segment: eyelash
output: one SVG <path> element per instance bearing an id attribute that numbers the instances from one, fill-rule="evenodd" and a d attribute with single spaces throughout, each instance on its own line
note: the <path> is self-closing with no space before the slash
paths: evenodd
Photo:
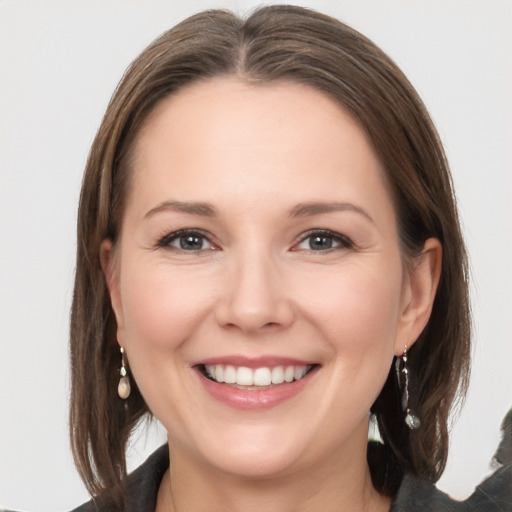
<path id="1" fill-rule="evenodd" d="M 210 240 L 207 234 L 198 229 L 182 229 L 165 235 L 157 242 L 157 247 L 173 250 L 178 252 L 199 253 L 208 250 L 214 250 L 215 246 Z M 300 250 L 299 246 L 310 238 L 309 248 L 302 248 L 310 252 L 325 253 L 342 249 L 349 249 L 354 247 L 354 243 L 347 237 L 338 233 L 327 230 L 316 229 L 311 231 L 306 234 L 293 246 L 292 251 Z M 207 249 L 202 248 L 189 250 L 182 247 L 174 247 L 172 243 L 186 237 L 196 237 L 200 239 L 202 243 L 206 242 L 213 246 Z M 338 244 L 333 247 L 315 250 L 311 246 L 311 239 L 315 237 L 326 239 L 331 239 L 333 243 Z"/>
<path id="2" fill-rule="evenodd" d="M 309 239 L 311 244 L 311 239 L 315 237 L 332 239 L 333 242 L 338 244 L 337 246 L 331 247 L 325 249 L 315 250 L 311 248 L 304 249 L 310 252 L 324 253 L 338 250 L 343 249 L 349 249 L 354 247 L 354 243 L 347 237 L 339 233 L 328 230 L 317 230 L 319 229 L 308 232 L 305 236 L 303 236 L 300 240 L 294 247 L 296 247 L 305 242 Z"/>
<path id="3" fill-rule="evenodd" d="M 181 247 L 175 247 L 171 245 L 173 241 L 178 241 L 182 238 L 189 237 L 195 237 L 200 238 L 203 243 L 206 241 L 214 248 L 214 244 L 211 242 L 206 234 L 200 230 L 194 229 L 182 229 L 165 235 L 158 241 L 157 246 L 159 248 L 163 248 L 173 250 L 180 252 L 197 253 L 205 251 L 206 249 L 201 248 L 188 250 Z M 213 250 L 212 247 L 206 250 Z"/>

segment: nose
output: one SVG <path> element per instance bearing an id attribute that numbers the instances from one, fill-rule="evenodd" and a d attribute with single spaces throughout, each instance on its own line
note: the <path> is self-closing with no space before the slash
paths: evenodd
<path id="1" fill-rule="evenodd" d="M 272 260 L 271 256 L 262 254 L 259 250 L 250 254 L 246 251 L 242 255 L 230 262 L 229 267 L 226 272 L 222 286 L 222 298 L 218 303 L 216 310 L 216 317 L 219 324 L 224 327 L 235 328 L 245 333 L 258 333 L 281 329 L 287 327 L 294 321 L 294 308 L 289 296 L 289 290 L 285 283 L 282 269 L 277 262 Z"/>

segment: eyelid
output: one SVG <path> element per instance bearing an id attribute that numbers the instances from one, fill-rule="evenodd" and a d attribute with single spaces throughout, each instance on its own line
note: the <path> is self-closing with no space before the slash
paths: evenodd
<path id="1" fill-rule="evenodd" d="M 154 248 L 162 248 L 177 251 L 175 252 L 195 253 L 204 252 L 218 249 L 218 245 L 212 240 L 213 236 L 209 233 L 199 228 L 184 228 L 167 233 L 159 238 Z M 347 236 L 337 232 L 326 229 L 313 229 L 301 234 L 298 239 L 291 248 L 292 251 L 302 250 L 306 250 L 310 252 L 315 252 L 322 253 L 344 249 L 351 248 L 355 246 L 354 242 Z M 170 245 L 176 240 L 186 235 L 200 235 L 211 247 L 195 250 L 187 250 Z M 309 238 L 315 236 L 324 236 L 332 238 L 336 244 L 335 246 L 324 250 L 302 249 L 299 246 Z"/>
<path id="2" fill-rule="evenodd" d="M 326 229 L 312 229 L 305 233 L 301 234 L 298 240 L 291 249 L 294 250 L 306 250 L 310 252 L 324 253 L 341 249 L 353 248 L 355 245 L 353 241 L 347 236 L 337 232 Z M 314 235 L 327 236 L 333 238 L 339 244 L 334 247 L 325 250 L 301 249 L 298 246 Z"/>
<path id="3" fill-rule="evenodd" d="M 177 252 L 191 253 L 191 254 L 218 249 L 216 245 L 212 240 L 212 235 L 199 228 L 184 228 L 170 232 L 159 238 L 156 244 L 156 248 L 162 248 L 176 251 Z M 187 250 L 172 246 L 171 243 L 183 236 L 187 236 L 188 235 L 198 235 L 204 238 L 209 243 L 211 247 L 197 250 Z"/>

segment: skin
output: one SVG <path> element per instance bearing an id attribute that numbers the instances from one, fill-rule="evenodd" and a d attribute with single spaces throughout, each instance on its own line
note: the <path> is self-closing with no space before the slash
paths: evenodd
<path id="1" fill-rule="evenodd" d="M 118 325 L 118 342 L 125 348 L 131 372 L 151 410 L 168 431 L 172 467 L 161 483 L 157 510 L 210 512 L 388 510 L 391 502 L 373 489 L 366 461 L 368 411 L 386 380 L 393 357 L 412 345 L 428 321 L 440 272 L 441 249 L 437 240 L 427 240 L 423 251 L 407 273 L 400 252 L 395 211 L 382 166 L 362 130 L 346 111 L 324 94 L 306 86 L 285 82 L 262 86 L 247 85 L 233 76 L 193 84 L 160 103 L 148 118 L 136 141 L 132 180 L 117 246 L 105 239 L 101 256 Z M 210 398 L 193 366 L 203 359 L 229 355 L 293 357 L 320 365 L 300 394 L 269 410 L 240 411 Z M 179 239 L 168 234 L 187 228 L 201 234 L 199 250 L 182 249 Z M 209 203 L 216 215 L 180 211 L 163 203 L 171 201 Z M 311 231 L 328 230 L 336 234 L 323 240 L 331 249 L 311 248 Z M 298 210 L 296 205 L 341 203 L 346 206 L 334 211 Z"/>

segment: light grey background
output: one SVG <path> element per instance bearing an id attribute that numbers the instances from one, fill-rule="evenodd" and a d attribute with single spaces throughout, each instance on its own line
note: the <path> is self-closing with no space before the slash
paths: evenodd
<path id="1" fill-rule="evenodd" d="M 0 2 L 0 507 L 37 512 L 67 510 L 86 500 L 86 493 L 74 470 L 68 445 L 67 422 L 68 373 L 67 334 L 74 262 L 75 219 L 80 180 L 87 153 L 110 95 L 129 62 L 156 36 L 187 15 L 207 7 L 228 7 L 243 13 L 257 1 L 224 1 L 4 0 Z M 439 486 L 457 498 L 463 498 L 489 471 L 489 462 L 498 443 L 500 421 L 512 403 L 511 339 L 512 297 L 512 170 L 512 2 L 508 0 L 316 0 L 296 2 L 332 14 L 368 35 L 398 62 L 422 95 L 442 135 L 452 167 L 471 258 L 476 341 L 472 382 L 466 406 L 453 429 L 451 459 Z M 157 427 L 140 433 L 130 452 L 130 468 L 138 464 L 165 436 Z"/>

